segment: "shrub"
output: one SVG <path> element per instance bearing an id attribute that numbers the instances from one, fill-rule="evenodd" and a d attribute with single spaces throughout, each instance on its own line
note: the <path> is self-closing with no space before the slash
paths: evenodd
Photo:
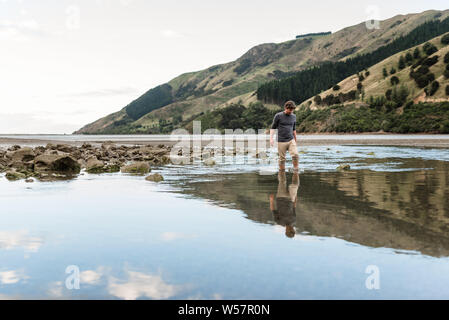
<path id="1" fill-rule="evenodd" d="M 366 78 L 370 75 L 370 71 L 367 70 L 365 73 L 365 78 Z"/>
<path id="2" fill-rule="evenodd" d="M 445 45 L 448 45 L 449 43 L 449 34 L 444 35 L 441 39 L 441 43 Z"/>
<path id="3" fill-rule="evenodd" d="M 426 87 L 429 83 L 429 81 L 425 75 L 418 74 L 418 75 L 415 79 L 415 81 L 418 87 L 422 89 L 422 88 Z"/>
<path id="4" fill-rule="evenodd" d="M 385 94 L 387 100 L 391 100 L 392 94 L 392 89 L 388 89 Z"/>
<path id="5" fill-rule="evenodd" d="M 405 85 L 401 85 L 400 87 L 396 87 L 392 90 L 392 94 L 391 99 L 393 101 L 398 105 L 396 106 L 402 106 L 407 100 L 408 95 L 409 97 L 409 91 Z"/>
<path id="6" fill-rule="evenodd" d="M 388 75 L 388 73 L 386 68 L 383 68 L 383 76 L 385 79 Z"/>
<path id="7" fill-rule="evenodd" d="M 419 47 L 415 48 L 413 55 L 414 59 L 419 59 L 421 57 L 421 53 Z"/>
<path id="8" fill-rule="evenodd" d="M 333 90 L 336 91 L 340 90 L 340 86 L 339 85 L 335 85 L 334 87 L 333 85 Z"/>
<path id="9" fill-rule="evenodd" d="M 425 43 L 423 47 L 423 51 L 429 56 L 438 51 L 438 49 L 432 44 L 428 42 L 426 43 Z"/>
<path id="10" fill-rule="evenodd" d="M 407 52 L 405 58 L 406 61 L 409 62 L 413 61 L 413 57 L 411 53 L 409 52 Z"/>
<path id="11" fill-rule="evenodd" d="M 423 66 L 425 65 L 429 67 L 432 66 L 438 62 L 439 57 L 437 56 L 432 56 L 434 57 L 427 58 L 422 62 Z"/>
<path id="12" fill-rule="evenodd" d="M 362 82 L 363 82 L 365 78 L 364 77 L 362 74 L 359 74 L 358 77 L 359 77 L 359 81 Z"/>
<path id="13" fill-rule="evenodd" d="M 449 63 L 449 52 L 447 53 L 446 54 L 444 58 L 444 63 Z"/>
<path id="14" fill-rule="evenodd" d="M 399 84 L 400 81 L 398 77 L 394 76 L 392 77 L 391 77 L 390 81 L 392 86 Z"/>
<path id="15" fill-rule="evenodd" d="M 421 74 L 424 75 L 428 73 L 430 72 L 428 71 L 430 71 L 428 66 L 424 65 L 422 66 L 419 68 L 418 68 L 416 72 Z"/>
<path id="16" fill-rule="evenodd" d="M 363 85 L 360 81 L 357 85 L 357 88 L 360 92 L 362 90 L 363 86 Z"/>
<path id="17" fill-rule="evenodd" d="M 396 73 L 396 70 L 393 66 L 390 70 L 390 74 L 392 75 Z"/>
<path id="18" fill-rule="evenodd" d="M 439 87 L 440 86 L 438 81 L 433 81 L 430 88 L 429 95 L 432 96 L 438 91 Z"/>
<path id="19" fill-rule="evenodd" d="M 426 75 L 428 82 L 429 80 L 429 83 L 435 80 L 435 75 L 433 73 L 429 73 L 428 75 L 427 73 L 427 77 Z"/>
<path id="20" fill-rule="evenodd" d="M 399 60 L 398 66 L 399 70 L 401 70 L 405 68 L 406 66 L 405 60 L 404 56 L 401 56 Z"/>
<path id="21" fill-rule="evenodd" d="M 449 85 L 447 85 L 445 89 L 446 96 L 447 94 L 449 97 Z"/>
<path id="22" fill-rule="evenodd" d="M 320 105 L 322 103 L 322 99 L 320 95 L 316 95 L 314 98 L 314 102 L 318 105 Z"/>

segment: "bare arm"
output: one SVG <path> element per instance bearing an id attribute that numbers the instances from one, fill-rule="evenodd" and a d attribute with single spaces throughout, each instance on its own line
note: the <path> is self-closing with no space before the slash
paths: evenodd
<path id="1" fill-rule="evenodd" d="M 295 129 L 293 132 L 293 134 L 295 142 L 297 142 L 297 133 Z"/>
<path id="2" fill-rule="evenodd" d="M 270 132 L 270 145 L 273 146 L 274 144 L 274 138 L 276 131 L 275 129 L 271 129 Z"/>

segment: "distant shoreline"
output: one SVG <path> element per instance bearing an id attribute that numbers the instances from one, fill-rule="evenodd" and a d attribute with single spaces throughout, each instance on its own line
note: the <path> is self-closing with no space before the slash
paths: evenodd
<path id="1" fill-rule="evenodd" d="M 364 145 L 400 146 L 421 147 L 434 147 L 449 148 L 449 135 L 413 134 L 393 134 L 395 135 L 380 133 L 365 133 L 361 134 L 316 134 L 298 135 L 299 146 Z M 83 143 L 100 144 L 106 142 L 125 145 L 157 145 L 161 144 L 171 146 L 179 142 L 171 140 L 169 135 L 153 136 L 149 136 L 141 135 L 137 136 L 125 135 L 104 135 L 102 136 L 90 135 L 0 135 L 0 146 L 19 145 L 27 145 L 31 146 L 44 145 L 49 143 L 56 144 L 82 145 Z M 203 146 L 208 144 L 213 140 L 203 136 Z"/>

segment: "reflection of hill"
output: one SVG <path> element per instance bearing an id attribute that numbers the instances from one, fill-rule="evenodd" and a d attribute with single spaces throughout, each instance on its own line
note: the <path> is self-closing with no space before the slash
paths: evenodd
<path id="1" fill-rule="evenodd" d="M 424 254 L 434 256 L 449 256 L 449 177 L 449 163 L 437 161 L 418 161 L 418 167 L 432 168 L 436 170 L 422 170 L 410 172 L 387 172 L 355 171 L 344 173 L 306 173 L 301 175 L 301 184 L 298 201 L 296 226 L 299 232 L 307 232 L 316 236 L 333 236 L 366 246 L 418 251 Z M 239 209 L 245 212 L 248 218 L 257 222 L 275 224 L 269 207 L 269 195 L 277 190 L 277 176 L 260 176 L 254 172 L 249 174 L 217 175 L 214 182 L 195 182 L 194 179 L 187 183 L 183 192 L 194 196 L 211 200 L 219 205 Z"/>

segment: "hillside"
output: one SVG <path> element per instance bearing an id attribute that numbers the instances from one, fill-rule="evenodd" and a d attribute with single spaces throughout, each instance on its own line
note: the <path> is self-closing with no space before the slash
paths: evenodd
<path id="1" fill-rule="evenodd" d="M 397 38 L 407 34 L 417 27 L 430 20 L 443 20 L 449 16 L 449 10 L 438 12 L 433 10 L 417 14 L 400 15 L 381 22 L 381 29 L 367 29 L 365 23 L 346 28 L 333 34 L 309 38 L 302 38 L 278 44 L 270 43 L 254 47 L 236 61 L 211 67 L 201 71 L 182 75 L 165 84 L 152 89 L 121 110 L 89 124 L 75 133 L 86 134 L 111 133 L 157 133 L 166 132 L 202 115 L 208 111 L 224 108 L 232 103 L 241 102 L 246 105 L 257 100 L 254 90 L 267 81 L 286 78 L 297 72 L 326 61 L 342 61 L 355 56 L 372 52 Z"/>
<path id="2" fill-rule="evenodd" d="M 387 91 L 399 90 L 401 86 L 405 86 L 409 92 L 407 99 L 408 101 L 412 100 L 416 103 L 421 102 L 438 102 L 449 101 L 449 96 L 445 93 L 445 88 L 449 83 L 449 79 L 444 76 L 449 60 L 449 56 L 445 59 L 449 52 L 449 43 L 443 43 L 441 38 L 449 39 L 449 32 L 425 43 L 400 52 L 367 69 L 359 74 L 355 74 L 338 83 L 333 87 L 306 101 L 301 105 L 316 109 L 325 106 L 330 106 L 339 104 L 348 105 L 356 103 L 362 105 L 368 105 L 373 104 L 375 99 L 385 99 L 384 103 L 388 101 L 386 95 Z M 433 74 L 435 78 L 431 81 L 422 83 L 418 83 L 411 75 L 412 71 L 417 72 L 421 70 L 427 71 L 427 68 L 419 69 L 424 65 L 428 65 L 428 70 L 427 74 Z M 430 85 L 434 80 L 439 82 L 439 89 L 432 95 L 426 93 L 425 91 L 430 89 Z M 349 101 L 343 101 L 346 99 L 338 99 L 339 96 L 351 94 L 349 92 L 356 92 L 356 98 Z M 428 52 L 436 51 L 429 55 L 425 53 L 424 46 L 429 43 L 435 47 Z M 402 58 L 404 62 L 401 69 L 399 65 Z M 316 101 L 321 101 L 320 105 Z"/>
<path id="3" fill-rule="evenodd" d="M 378 131 L 401 133 L 425 132 L 434 133 L 449 133 L 449 32 L 422 44 L 398 53 L 359 73 L 351 76 L 336 84 L 331 88 L 302 103 L 297 113 L 298 119 L 298 130 L 302 132 L 355 132 Z"/>

